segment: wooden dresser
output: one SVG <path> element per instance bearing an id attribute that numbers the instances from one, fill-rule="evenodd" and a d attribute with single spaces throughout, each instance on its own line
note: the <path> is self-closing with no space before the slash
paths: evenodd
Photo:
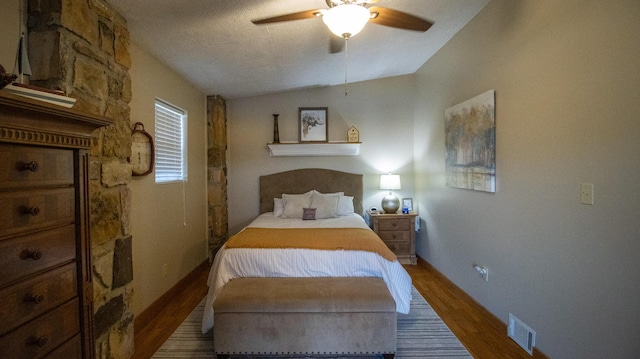
<path id="1" fill-rule="evenodd" d="M 368 211 L 371 227 L 385 243 L 396 255 L 399 262 L 403 264 L 417 264 L 417 259 L 415 249 L 415 221 L 418 213 L 411 212 L 407 214 L 398 213 L 394 214 L 380 214 L 376 212 Z"/>
<path id="2" fill-rule="evenodd" d="M 82 113 L 78 111 L 17 96 L 0 91 L 0 358 L 93 358 L 93 305 L 89 232 L 88 155 L 93 129 L 113 123 L 106 118 Z"/>

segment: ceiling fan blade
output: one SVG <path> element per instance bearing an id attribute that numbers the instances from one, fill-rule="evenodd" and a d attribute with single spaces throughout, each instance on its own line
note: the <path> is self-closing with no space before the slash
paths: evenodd
<path id="1" fill-rule="evenodd" d="M 317 14 L 321 13 L 322 10 L 316 9 L 314 10 L 309 10 L 293 13 L 278 16 L 256 20 L 252 20 L 252 23 L 259 25 L 260 24 L 264 24 L 271 23 L 288 21 L 306 19 L 310 18 L 314 18 L 318 16 Z"/>
<path id="2" fill-rule="evenodd" d="M 331 35 L 329 39 L 329 53 L 332 54 L 338 53 L 342 52 L 344 48 L 345 42 L 344 38 L 337 37 L 332 34 Z"/>
<path id="3" fill-rule="evenodd" d="M 373 17 L 368 21 L 380 25 L 410 30 L 426 32 L 434 23 L 406 13 L 391 9 L 377 6 L 368 8 Z"/>

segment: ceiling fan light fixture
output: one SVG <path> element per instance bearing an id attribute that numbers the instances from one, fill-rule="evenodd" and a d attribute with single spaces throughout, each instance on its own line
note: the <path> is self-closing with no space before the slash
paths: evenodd
<path id="1" fill-rule="evenodd" d="M 348 38 L 356 35 L 362 30 L 370 18 L 370 13 L 365 7 L 353 4 L 346 4 L 333 7 L 325 11 L 322 18 L 327 27 L 335 34 L 340 37 L 344 37 Z"/>

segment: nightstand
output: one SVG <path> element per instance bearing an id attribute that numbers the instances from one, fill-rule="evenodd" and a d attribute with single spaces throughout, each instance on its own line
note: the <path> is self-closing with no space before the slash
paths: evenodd
<path id="1" fill-rule="evenodd" d="M 405 264 L 416 264 L 417 260 L 415 252 L 415 221 L 418 214 L 414 212 L 407 214 L 398 213 L 396 214 L 380 214 L 376 212 L 367 211 L 370 218 L 370 226 L 393 252 L 395 253 L 400 263 Z"/>

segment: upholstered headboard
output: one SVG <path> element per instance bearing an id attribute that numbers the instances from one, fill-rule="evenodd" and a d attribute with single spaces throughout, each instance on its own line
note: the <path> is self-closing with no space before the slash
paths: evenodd
<path id="1" fill-rule="evenodd" d="M 296 194 L 304 193 L 314 189 L 321 192 L 326 193 L 338 192 L 342 191 L 345 195 L 354 197 L 353 203 L 355 213 L 363 215 L 363 176 L 360 174 L 355 174 L 325 169 L 315 169 L 301 169 L 260 176 L 260 213 L 269 212 L 273 211 L 274 205 L 274 198 L 281 198 L 283 193 Z"/>

